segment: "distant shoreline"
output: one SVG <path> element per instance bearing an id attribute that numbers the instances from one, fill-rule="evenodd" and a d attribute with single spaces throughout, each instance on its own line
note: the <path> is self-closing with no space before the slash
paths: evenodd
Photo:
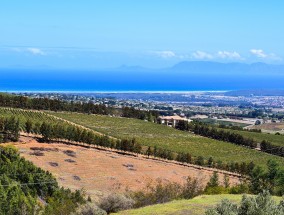
<path id="1" fill-rule="evenodd" d="M 0 90 L 0 92 L 5 93 L 89 93 L 106 94 L 108 93 L 113 94 L 117 94 L 121 93 L 126 94 L 137 94 L 141 93 L 148 94 L 156 94 L 154 93 L 162 94 L 166 93 L 175 94 L 184 94 L 189 93 L 187 94 L 196 93 L 221 93 L 230 91 L 232 90 L 203 90 L 205 91 L 200 90 L 192 91 L 194 90 L 188 91 L 165 91 L 161 90 L 157 91 L 131 91 L 133 90 L 125 91 L 79 91 L 73 90 L 75 91 L 57 90 L 4 90 Z"/>

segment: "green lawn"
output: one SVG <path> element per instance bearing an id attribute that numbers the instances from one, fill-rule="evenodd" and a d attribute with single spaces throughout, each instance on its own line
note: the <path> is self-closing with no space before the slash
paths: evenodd
<path id="1" fill-rule="evenodd" d="M 194 215 L 203 215 L 207 209 L 214 207 L 216 204 L 220 203 L 222 199 L 228 199 L 234 203 L 238 203 L 242 200 L 242 195 L 236 195 L 224 194 L 222 195 L 205 195 L 199 196 L 189 200 L 178 200 L 163 204 L 154 205 L 132 210 L 122 211 L 115 214 L 120 215 L 162 215 L 160 214 L 167 215 L 183 215 L 187 214 Z M 273 197 L 275 201 L 279 202 L 281 199 L 281 197 Z"/>
<path id="2" fill-rule="evenodd" d="M 205 137 L 197 136 L 187 132 L 177 130 L 166 126 L 135 119 L 122 118 L 98 115 L 92 115 L 75 113 L 49 112 L 49 113 L 92 129 L 101 133 L 118 138 L 131 138 L 135 137 L 137 141 L 146 146 L 156 146 L 171 150 L 175 152 L 188 152 L 194 156 L 202 156 L 208 159 L 211 155 L 216 160 L 220 160 L 224 162 L 238 161 L 239 162 L 248 162 L 253 161 L 260 165 L 264 165 L 269 159 L 274 158 L 284 165 L 284 158 L 279 157 L 260 152 L 250 149 L 225 142 L 210 139 Z"/>

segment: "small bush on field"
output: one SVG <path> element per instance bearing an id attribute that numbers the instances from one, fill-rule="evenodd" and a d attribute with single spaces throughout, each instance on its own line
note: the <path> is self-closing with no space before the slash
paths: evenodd
<path id="1" fill-rule="evenodd" d="M 70 159 L 65 159 L 65 161 L 71 163 L 75 163 L 77 161 Z"/>
<path id="2" fill-rule="evenodd" d="M 51 148 L 37 147 L 30 147 L 31 150 L 36 151 L 48 151 L 46 152 L 52 151 L 56 152 L 59 151 L 58 148 Z"/>
<path id="3" fill-rule="evenodd" d="M 49 164 L 53 167 L 58 167 L 59 166 L 58 163 L 54 162 L 49 162 Z"/>
<path id="4" fill-rule="evenodd" d="M 75 152 L 71 150 L 66 150 L 62 152 L 68 156 L 72 157 L 76 157 L 76 152 Z"/>
<path id="5" fill-rule="evenodd" d="M 79 181 L 82 179 L 78 176 L 73 176 L 73 179 Z"/>
<path id="6" fill-rule="evenodd" d="M 155 184 L 148 184 L 148 185 L 145 190 L 130 193 L 130 196 L 134 199 L 135 203 L 134 207 L 141 207 L 149 205 L 163 203 L 168 202 L 175 199 L 189 199 L 194 197 L 202 193 L 202 189 L 196 179 L 191 179 L 189 176 L 186 181 L 183 185 L 177 184 L 179 183 L 171 182 L 163 183 L 162 180 L 158 179 Z"/>
<path id="7" fill-rule="evenodd" d="M 277 205 L 275 201 L 273 201 L 271 196 L 268 191 L 264 191 L 257 196 L 255 197 L 251 197 L 244 195 L 242 199 L 241 203 L 239 206 L 233 203 L 232 203 L 228 200 L 224 200 L 214 208 L 212 209 L 207 210 L 205 214 L 208 215 L 262 215 L 260 214 L 267 215 L 283 215 L 284 213 L 284 202 L 283 200 Z"/>
<path id="8" fill-rule="evenodd" d="M 38 156 L 44 156 L 44 153 L 41 151 L 34 151 L 28 154 Z"/>
<path id="9" fill-rule="evenodd" d="M 134 204 L 134 202 L 131 198 L 121 194 L 110 194 L 110 195 L 106 197 L 103 199 L 102 200 L 100 204 L 100 207 L 108 213 L 113 213 L 117 212 L 121 210 L 126 210 L 132 208 Z"/>
<path id="10" fill-rule="evenodd" d="M 77 208 L 76 212 L 75 212 L 70 215 L 107 215 L 106 211 L 103 210 L 99 208 L 99 207 L 94 204 L 89 202 L 89 203 L 82 205 Z"/>

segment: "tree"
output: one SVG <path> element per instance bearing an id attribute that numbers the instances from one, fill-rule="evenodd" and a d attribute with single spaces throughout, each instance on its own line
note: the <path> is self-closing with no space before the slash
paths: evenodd
<path id="1" fill-rule="evenodd" d="M 219 186 L 219 176 L 217 172 L 215 170 L 213 174 L 210 179 L 210 180 L 207 185 L 207 186 L 211 187 L 215 187 Z"/>
<path id="2" fill-rule="evenodd" d="M 226 174 L 224 176 L 224 184 L 225 188 L 229 188 L 230 184 L 229 180 L 229 176 Z"/>
<path id="3" fill-rule="evenodd" d="M 211 156 L 208 160 L 208 165 L 209 167 L 213 167 L 213 158 Z"/>
<path id="4" fill-rule="evenodd" d="M 31 120 L 29 118 L 25 123 L 25 129 L 28 134 L 30 134 L 32 132 L 33 124 Z"/>
<path id="5" fill-rule="evenodd" d="M 204 158 L 202 156 L 198 156 L 196 161 L 195 164 L 202 166 L 204 166 Z"/>
<path id="6" fill-rule="evenodd" d="M 43 122 L 40 128 L 40 133 L 42 136 L 42 140 L 48 142 L 49 142 L 52 136 L 52 130 L 51 125 L 46 123 L 47 122 Z"/>
<path id="7" fill-rule="evenodd" d="M 153 152 L 152 151 L 151 147 L 149 146 L 146 152 L 146 154 L 148 157 L 148 159 L 150 155 L 151 156 Z"/>

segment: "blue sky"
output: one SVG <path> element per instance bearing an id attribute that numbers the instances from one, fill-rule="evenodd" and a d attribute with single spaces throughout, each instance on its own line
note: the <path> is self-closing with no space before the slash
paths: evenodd
<path id="1" fill-rule="evenodd" d="M 85 69 L 117 67 L 123 65 L 137 65 L 156 68 L 170 66 L 178 62 L 188 60 L 206 60 L 224 62 L 262 62 L 282 64 L 284 56 L 284 45 L 283 41 L 284 29 L 283 23 L 284 17 L 284 1 L 250 0 L 229 1 L 225 0 L 153 0 L 134 1 L 128 0 L 86 0 L 82 1 L 74 0 L 63 1 L 53 0 L 44 1 L 32 0 L 10 0 L 0 2 L 0 68 L 26 67 L 31 68 L 72 68 Z"/>

